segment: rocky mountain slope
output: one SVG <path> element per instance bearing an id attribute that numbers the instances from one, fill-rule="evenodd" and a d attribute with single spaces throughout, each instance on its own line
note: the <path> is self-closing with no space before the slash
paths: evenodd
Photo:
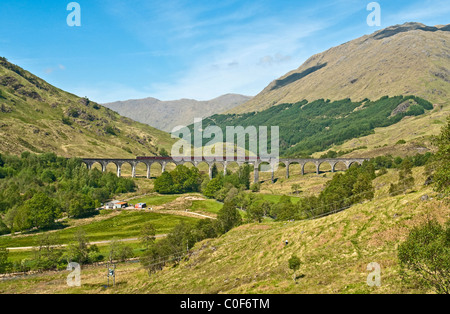
<path id="1" fill-rule="evenodd" d="M 66 157 L 92 157 L 131 158 L 137 155 L 153 155 L 163 148 L 169 151 L 174 140 L 166 133 L 124 117 L 109 109 L 90 101 L 86 98 L 81 98 L 61 90 L 19 67 L 8 62 L 6 58 L 0 58 L 0 153 L 21 154 L 24 150 L 38 153 L 45 152 L 53 152 Z"/>
<path id="2" fill-rule="evenodd" d="M 320 99 L 340 100 L 346 98 L 350 98 L 354 101 L 360 101 L 366 98 L 377 99 L 384 96 L 415 95 L 437 104 L 444 104 L 448 102 L 450 95 L 450 25 L 432 27 L 417 23 L 408 23 L 387 28 L 343 44 L 311 57 L 303 65 L 271 83 L 259 94 L 245 104 L 228 111 L 230 113 L 238 113 L 258 111 L 283 103 L 294 103 L 305 99 L 309 101 Z"/>
<path id="3" fill-rule="evenodd" d="M 227 94 L 208 101 L 199 101 L 191 99 L 185 99 L 170 101 L 163 101 L 153 98 L 148 98 L 135 100 L 121 101 L 105 104 L 103 105 L 115 111 L 136 121 L 147 124 L 164 131 L 171 132 L 173 128 L 179 125 L 189 125 L 193 123 L 195 118 L 204 118 L 227 111 L 248 101 L 251 97 L 235 94 Z"/>

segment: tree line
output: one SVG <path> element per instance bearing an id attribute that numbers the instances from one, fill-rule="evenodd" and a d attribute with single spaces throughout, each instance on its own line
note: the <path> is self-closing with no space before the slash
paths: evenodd
<path id="1" fill-rule="evenodd" d="M 145 243 L 146 250 L 140 258 L 141 265 L 151 274 L 163 269 L 165 266 L 176 264 L 188 256 L 189 250 L 193 248 L 195 244 L 203 240 L 215 238 L 224 234 L 243 223 L 242 217 L 234 204 L 227 201 L 219 211 L 216 220 L 208 219 L 199 220 L 196 225 L 191 225 L 184 223 L 178 225 L 163 239 L 156 242 L 154 236 L 154 232 L 151 226 L 144 227 L 140 237 Z"/>
<path id="2" fill-rule="evenodd" d="M 397 253 L 401 277 L 406 285 L 425 287 L 433 290 L 439 294 L 450 294 L 450 219 L 447 220 L 445 224 L 440 224 L 436 219 L 430 219 L 422 225 L 414 227 L 410 232 L 406 240 L 399 245 Z M 447 123 L 442 129 L 441 134 L 434 139 L 434 143 L 438 149 L 436 153 L 427 165 L 428 182 L 433 183 L 436 191 L 440 193 L 440 197 L 446 202 L 449 202 L 448 197 L 450 193 L 450 115 L 447 119 Z M 406 171 L 402 169 L 401 179 L 408 175 Z"/>
<path id="3" fill-rule="evenodd" d="M 28 230 L 33 228 L 44 229 L 51 228 L 57 219 L 65 216 L 79 218 L 92 215 L 101 204 L 116 194 L 130 192 L 135 190 L 135 184 L 132 179 L 120 178 L 111 173 L 104 173 L 96 169 L 88 170 L 81 160 L 76 158 L 68 159 L 59 157 L 52 153 L 47 153 L 39 155 L 26 152 L 19 157 L 11 155 L 0 155 L 0 234 Z"/>
<path id="4" fill-rule="evenodd" d="M 234 187 L 238 189 L 242 188 L 246 190 L 250 189 L 250 179 L 251 167 L 246 164 L 239 167 L 238 171 L 234 173 L 229 170 L 228 169 L 226 174 L 220 173 L 219 172 L 215 163 L 212 167 L 212 179 L 209 178 L 209 175 L 201 174 L 196 167 L 189 168 L 183 165 L 178 165 L 172 172 L 164 172 L 162 175 L 155 179 L 154 188 L 155 191 L 161 194 L 177 194 L 193 192 L 200 192 L 210 198 L 214 198 L 218 200 L 223 201 L 229 190 Z"/>
<path id="5" fill-rule="evenodd" d="M 392 183 L 390 189 L 391 196 L 401 193 L 415 186 L 411 168 L 427 165 L 433 158 L 433 154 L 428 153 L 405 157 L 379 156 L 363 163 L 363 165 L 354 165 L 347 171 L 343 173 L 337 173 L 327 184 L 322 192 L 317 196 L 303 197 L 294 205 L 289 196 L 282 196 L 278 202 L 264 201 L 263 195 L 248 192 L 259 192 L 259 184 L 250 184 L 251 167 L 247 163 L 233 173 L 229 170 L 224 174 L 218 171 L 216 165 L 213 165 L 211 180 L 208 175 L 200 173 L 197 168 L 189 168 L 183 165 L 178 165 L 174 171 L 165 173 L 155 180 L 155 191 L 164 194 L 199 192 L 209 198 L 215 199 L 226 204 L 230 203 L 246 213 L 246 219 L 250 222 L 260 222 L 266 217 L 276 220 L 306 219 L 316 215 L 324 215 L 366 200 L 374 198 L 374 189 L 371 182 L 377 177 L 387 173 L 387 169 L 399 169 L 399 179 L 397 183 Z M 301 187 L 296 185 L 295 190 L 297 194 Z"/>

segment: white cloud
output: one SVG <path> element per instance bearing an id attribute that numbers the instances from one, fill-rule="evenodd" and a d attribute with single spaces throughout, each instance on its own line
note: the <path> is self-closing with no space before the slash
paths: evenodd
<path id="1" fill-rule="evenodd" d="M 65 66 L 64 66 L 60 64 L 56 67 L 49 67 L 43 70 L 47 74 L 51 74 L 56 71 L 58 70 L 62 71 L 66 70 Z"/>
<path id="2" fill-rule="evenodd" d="M 278 53 L 274 55 L 275 56 L 269 55 L 265 56 L 261 58 L 258 64 L 264 66 L 272 66 L 272 65 L 290 61 L 291 59 L 292 61 L 292 56 L 284 55 Z"/>
<path id="3" fill-rule="evenodd" d="M 302 51 L 302 39 L 320 30 L 323 26 L 317 23 L 311 23 L 307 25 L 300 24 L 294 25 L 286 25 L 278 28 L 269 33 L 265 32 L 259 32 L 252 34 L 241 34 L 225 39 L 220 39 L 204 44 L 217 49 L 212 49 L 211 53 L 200 56 L 192 65 L 188 71 L 179 73 L 179 79 L 171 83 L 156 83 L 151 85 L 150 89 L 157 98 L 162 99 L 193 98 L 203 100 L 210 99 L 226 93 L 240 93 L 254 95 L 261 91 L 270 82 L 289 71 L 300 66 L 303 61 L 309 56 L 306 51 Z"/>
<path id="4" fill-rule="evenodd" d="M 131 88 L 121 88 L 124 92 L 131 90 L 133 97 L 122 95 L 116 99 L 135 98 L 135 94 L 142 94 L 164 100 L 191 98 L 202 100 L 210 99 L 226 93 L 240 93 L 254 96 L 273 80 L 300 66 L 311 54 L 311 48 L 304 43 L 311 40 L 313 35 L 318 36 L 323 29 L 334 25 L 354 12 L 366 8 L 356 4 L 360 1 L 352 0 L 336 0 L 311 6 L 300 4 L 287 7 L 280 4 L 276 14 L 268 10 L 263 2 L 248 2 L 247 7 L 236 10 L 223 10 L 224 14 L 208 14 L 219 9 L 218 5 L 224 7 L 235 4 L 237 0 L 226 0 L 219 2 L 209 2 L 187 5 L 178 0 L 158 2 L 144 2 L 132 7 L 123 1 L 109 8 L 111 13 L 120 19 L 122 24 L 129 29 L 130 33 L 150 49 L 156 49 L 169 60 L 173 58 L 180 70 L 169 74 L 163 72 L 160 80 L 150 82 L 139 92 Z M 160 33 L 164 33 L 164 39 L 160 38 Z"/>

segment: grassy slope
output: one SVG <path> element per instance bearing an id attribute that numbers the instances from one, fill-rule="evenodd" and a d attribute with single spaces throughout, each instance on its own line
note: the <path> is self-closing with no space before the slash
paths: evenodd
<path id="1" fill-rule="evenodd" d="M 448 42 L 450 35 L 450 31 L 439 31 L 431 32 L 417 29 L 418 23 L 390 27 L 396 34 L 388 37 L 379 36 L 386 30 L 381 30 L 348 42 L 313 56 L 297 69 L 288 73 L 268 86 L 259 94 L 248 102 L 229 111 L 231 113 L 239 113 L 257 111 L 282 103 L 294 103 L 305 99 L 312 101 L 320 98 L 335 100 L 350 98 L 355 101 L 361 100 L 365 98 L 376 99 L 386 95 L 392 96 L 413 94 L 438 104 L 448 104 L 448 98 L 450 87 L 448 75 L 450 67 L 449 59 L 445 57 L 449 53 Z M 301 74 L 318 65 L 326 65 L 318 70 L 296 80 Z M 411 29 L 405 33 L 400 31 L 401 27 Z"/>
<path id="2" fill-rule="evenodd" d="M 422 188 L 416 192 L 392 198 L 385 196 L 390 182 L 396 179 L 396 172 L 392 172 L 374 181 L 377 188 L 377 199 L 368 203 L 357 205 L 348 210 L 335 215 L 316 220 L 291 223 L 274 223 L 258 225 L 247 225 L 236 229 L 218 240 L 206 241 L 196 247 L 199 251 L 188 262 L 175 269 L 169 269 L 150 279 L 143 291 L 150 292 L 165 292 L 178 291 L 182 292 L 271 293 L 313 293 L 380 292 L 393 293 L 418 291 L 402 285 L 397 274 L 396 247 L 405 236 L 410 228 L 430 217 L 436 217 L 442 222 L 450 217 L 449 207 L 437 200 L 422 202 L 419 198 L 425 194 L 433 195 L 429 188 Z M 368 274 L 366 267 L 371 262 L 378 262 L 382 268 L 382 287 L 378 289 L 369 289 L 365 282 Z M 287 261 L 293 253 L 298 254 L 303 263 L 300 273 L 305 275 L 296 286 L 293 282 L 287 266 Z M 415 170 L 417 184 L 424 181 L 420 169 Z M 291 243 L 286 248 L 282 242 L 287 239 Z M 175 278 L 183 278 L 182 282 Z"/>
<path id="3" fill-rule="evenodd" d="M 435 198 L 431 188 L 420 186 L 415 192 L 395 197 L 385 197 L 390 183 L 396 180 L 397 176 L 396 170 L 375 179 L 376 199 L 370 202 L 356 205 L 346 211 L 316 220 L 285 223 L 269 223 L 245 225 L 235 229 L 218 239 L 210 240 L 197 244 L 191 257 L 176 268 L 168 268 L 150 278 L 138 264 L 121 264 L 118 268 L 118 284 L 116 288 L 106 291 L 101 288 L 105 280 L 103 267 L 84 269 L 82 273 L 82 288 L 68 288 L 65 284 L 66 273 L 49 273 L 24 280 L 17 280 L 0 283 L 0 292 L 10 291 L 36 293 L 210 293 L 405 293 L 428 292 L 416 287 L 406 285 L 399 279 L 396 252 L 396 246 L 404 239 L 411 228 L 432 216 L 442 222 L 450 218 L 449 206 Z M 370 271 L 365 268 L 371 261 L 381 264 L 381 287 L 369 288 L 365 282 Z M 292 254 L 297 254 L 303 263 L 299 274 L 303 275 L 295 285 L 286 262 Z M 424 181 L 422 168 L 414 169 L 414 173 L 418 186 Z M 434 197 L 427 201 L 419 200 L 425 194 Z M 289 240 L 289 246 L 284 246 L 284 240 Z"/>
<path id="4" fill-rule="evenodd" d="M 137 155 L 150 155 L 157 154 L 157 150 L 163 148 L 170 151 L 173 141 L 168 134 L 148 126 L 123 117 L 111 110 L 91 102 L 87 104 L 83 103 L 83 99 L 54 87 L 28 72 L 4 60 L 0 60 L 0 139 L 1 145 L 0 152 L 18 154 L 24 151 L 43 152 L 53 152 L 66 157 L 90 157 L 131 158 Z M 116 135 L 107 134 L 106 129 L 109 125 L 115 130 Z M 61 122 L 63 117 L 69 118 L 73 124 L 68 125 Z M 71 112 L 78 112 L 78 117 L 71 116 Z"/>
<path id="5" fill-rule="evenodd" d="M 157 234 L 165 234 L 171 231 L 173 227 L 181 222 L 190 223 L 194 223 L 198 220 L 196 218 L 186 217 L 157 213 L 153 213 L 146 211 L 124 211 L 119 214 L 108 212 L 107 217 L 103 217 L 83 220 L 73 220 L 68 222 L 69 226 L 63 229 L 51 232 L 57 236 L 60 244 L 66 244 L 71 242 L 76 232 L 81 229 L 85 231 L 89 241 L 108 241 L 114 238 L 121 239 L 134 238 L 139 236 L 141 228 L 145 223 L 151 223 L 155 226 Z M 0 237 L 0 247 L 24 247 L 36 245 L 36 235 L 30 234 L 30 235 L 13 236 L 15 237 L 6 236 Z"/>
<path id="6" fill-rule="evenodd" d="M 365 145 L 367 148 L 355 151 L 342 157 L 373 157 L 391 154 L 395 156 L 402 156 L 414 155 L 418 153 L 423 153 L 431 149 L 430 141 L 432 136 L 439 134 L 441 129 L 450 113 L 450 106 L 436 106 L 432 112 L 428 112 L 421 116 L 415 117 L 406 117 L 401 121 L 394 125 L 384 128 L 376 128 L 374 134 L 350 140 L 341 145 L 339 145 L 329 148 L 336 151 L 354 149 Z M 403 145 L 395 145 L 400 140 L 405 140 L 407 143 Z M 319 157 L 325 152 L 317 152 L 312 157 Z"/>

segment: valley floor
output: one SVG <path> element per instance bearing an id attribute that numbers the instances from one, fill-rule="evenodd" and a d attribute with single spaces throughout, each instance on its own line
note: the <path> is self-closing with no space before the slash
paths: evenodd
<path id="1" fill-rule="evenodd" d="M 106 289 L 105 265 L 82 268 L 81 287 L 68 287 L 66 281 L 69 271 L 44 273 L 25 278 L 0 282 L 0 293 L 174 293 L 178 294 L 201 293 L 373 293 L 433 293 L 420 287 L 408 285 L 401 280 L 397 259 L 397 247 L 406 237 L 413 226 L 419 225 L 430 219 L 437 219 L 441 224 L 450 218 L 450 208 L 447 202 L 438 198 L 431 188 L 418 184 L 414 192 L 389 198 L 386 193 L 393 173 L 375 179 L 376 195 L 374 200 L 353 206 L 345 211 L 319 219 L 294 222 L 267 222 L 259 224 L 249 224 L 236 228 L 219 238 L 199 242 L 191 251 L 190 257 L 175 267 L 170 267 L 149 276 L 139 263 L 122 263 L 117 266 L 116 287 Z M 371 271 L 366 269 L 373 261 L 381 266 L 381 287 L 368 287 L 367 279 Z M 288 267 L 288 260 L 294 254 L 299 255 L 302 265 L 297 274 L 297 283 L 293 281 L 292 271 Z M 421 169 L 415 169 L 415 179 L 421 178 Z"/>

